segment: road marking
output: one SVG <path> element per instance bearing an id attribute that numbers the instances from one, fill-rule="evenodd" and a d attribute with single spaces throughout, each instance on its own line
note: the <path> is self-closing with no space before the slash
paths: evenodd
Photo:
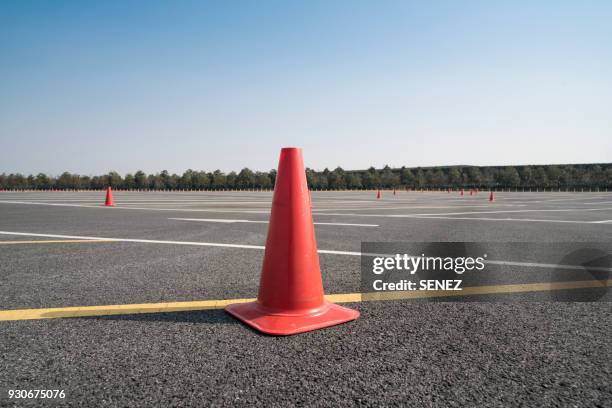
<path id="1" fill-rule="evenodd" d="M 490 203 L 485 205 L 466 205 L 444 206 L 401 206 L 393 207 L 381 205 L 376 205 L 365 207 L 356 207 L 334 208 L 320 208 L 314 207 L 312 208 L 313 212 L 320 211 L 349 211 L 354 210 L 361 211 L 378 210 L 376 211 L 385 210 L 403 210 L 426 209 L 446 209 L 469 208 L 479 208 L 486 207 L 490 208 Z M 498 207 L 523 207 L 526 205 L 508 204 L 499 204 Z M 314 204 L 320 204 L 319 202 Z"/>
<path id="2" fill-rule="evenodd" d="M 92 236 L 78 236 L 58 234 L 52 234 L 30 233 L 18 232 L 0 231 L 0 235 L 32 236 L 39 237 L 59 238 L 70 239 L 96 240 L 120 242 L 140 243 L 163 244 L 174 245 L 197 246 L 223 247 L 232 248 L 265 250 L 265 246 L 240 244 L 216 243 L 203 242 L 183 241 L 155 240 L 140 239 L 120 238 L 94 237 Z M 352 256 L 362 256 L 361 252 L 330 250 L 318 250 L 318 253 L 323 254 L 345 255 Z M 367 256 L 371 254 L 363 254 Z"/>
<path id="3" fill-rule="evenodd" d="M 552 219 L 514 218 L 501 218 L 479 217 L 467 217 L 445 216 L 421 215 L 399 214 L 353 214 L 319 213 L 315 213 L 316 215 L 343 216 L 379 217 L 388 218 L 424 219 L 435 219 L 458 220 L 487 221 L 508 222 L 534 222 L 557 223 L 597 224 L 604 224 L 609 222 L 612 220 L 598 221 L 564 220 Z"/>
<path id="4" fill-rule="evenodd" d="M 116 240 L 108 239 L 103 240 L 103 239 L 96 240 L 90 239 L 72 239 L 68 240 L 34 240 L 6 241 L 0 241 L 0 245 L 7 245 L 30 244 L 50 244 L 71 243 L 96 243 L 113 242 L 117 242 Z"/>
<path id="5" fill-rule="evenodd" d="M 161 313 L 208 310 L 221 309 L 230 304 L 250 302 L 256 300 L 252 298 L 234 299 L 172 302 L 141 304 L 135 304 L 65 307 L 33 309 L 0 310 L 0 321 L 11 321 L 100 316 Z M 540 292 L 564 290 L 604 288 L 612 285 L 612 280 L 599 281 L 595 280 L 581 281 L 552 282 L 540 283 L 494 285 L 488 286 L 465 287 L 462 291 L 419 291 L 383 292 L 333 294 L 325 296 L 326 300 L 336 303 L 354 303 L 374 301 L 406 300 L 410 299 L 448 297 L 458 297 L 479 295 Z"/>
<path id="6" fill-rule="evenodd" d="M 405 214 L 367 214 L 355 213 L 351 214 L 343 213 L 319 213 L 319 215 L 350 216 L 375 217 L 405 218 L 418 217 L 430 217 L 458 215 L 487 214 L 512 213 L 541 212 L 563 212 L 578 211 L 576 212 L 585 211 L 601 211 L 612 210 L 612 208 L 574 208 L 572 209 L 534 209 L 512 210 L 486 211 L 470 211 L 460 212 L 438 213 L 427 213 Z"/>
<path id="7" fill-rule="evenodd" d="M 233 219 L 208 219 L 188 218 L 167 218 L 170 220 L 188 221 L 201 222 L 227 223 L 268 223 L 268 221 L 247 220 Z"/>
<path id="8" fill-rule="evenodd" d="M 130 210 L 168 211 L 185 212 L 204 212 L 227 213 L 237 213 L 260 214 L 269 214 L 270 210 L 259 210 L 255 209 L 251 210 L 235 210 L 213 209 L 202 209 L 180 208 L 160 208 L 138 207 L 126 207 L 120 206 L 108 207 L 101 204 L 99 205 L 89 205 L 73 204 L 53 203 L 33 202 L 21 201 L 16 201 L 0 200 L 0 204 L 15 204 L 34 205 L 49 206 L 68 207 L 91 208 L 109 210 L 121 209 Z"/>
<path id="9" fill-rule="evenodd" d="M 513 213 L 540 212 L 560 212 L 583 211 L 597 211 L 612 210 L 612 208 L 573 208 L 571 209 L 533 209 L 511 210 L 487 211 L 456 212 L 452 213 L 448 213 L 414 214 L 420 216 L 439 216 L 460 215 L 483 214 Z"/>
<path id="10" fill-rule="evenodd" d="M 46 234 L 22 232 L 18 232 L 0 231 L 0 235 L 30 236 L 41 237 L 70 239 L 93 240 L 97 240 L 119 242 L 142 243 L 196 246 L 225 247 L 232 248 L 264 250 L 266 246 L 238 244 L 215 243 L 203 242 L 180 241 L 116 238 L 66 235 L 54 234 Z M 560 269 L 576 269 L 580 270 L 584 267 L 577 265 L 569 265 L 527 262 L 503 261 L 487 260 L 486 263 L 513 266 Z M 341 255 L 352 256 L 377 256 L 381 257 L 390 256 L 394 256 L 394 254 L 385 254 L 363 253 L 355 251 L 325 250 L 319 249 L 317 252 L 321 254 Z M 590 270 L 612 271 L 612 268 L 588 266 Z"/>
<path id="11" fill-rule="evenodd" d="M 80 236 L 57 234 L 24 233 L 20 232 L 16 232 L 0 231 L 0 235 L 32 236 L 41 237 L 71 239 L 93 240 L 97 240 L 121 242 L 146 243 L 161 244 L 171 244 L 176 245 L 197 246 L 226 247 L 232 248 L 255 249 L 265 249 L 265 246 L 239 244 L 219 243 L 196 242 L 186 241 L 153 240 L 141 239 L 117 238 L 98 237 L 88 236 Z"/>
<path id="12" fill-rule="evenodd" d="M 188 218 L 167 218 L 170 220 L 190 221 L 197 222 L 202 222 L 225 223 L 253 223 L 268 224 L 270 221 L 256 220 L 251 220 L 229 219 L 210 219 Z M 342 223 L 333 223 L 317 222 L 312 223 L 315 225 L 346 226 L 371 227 L 377 227 L 380 225 L 374 224 L 364 224 Z"/>
<path id="13" fill-rule="evenodd" d="M 522 219 L 510 218 L 498 218 L 476 217 L 453 217 L 431 216 L 423 216 L 421 217 L 408 217 L 406 218 L 427 219 L 435 219 L 458 220 L 464 220 L 487 221 L 510 222 L 533 222 L 556 223 L 566 223 L 589 224 L 598 223 L 594 221 L 563 220 L 547 219 L 534 219 L 526 218 Z"/>

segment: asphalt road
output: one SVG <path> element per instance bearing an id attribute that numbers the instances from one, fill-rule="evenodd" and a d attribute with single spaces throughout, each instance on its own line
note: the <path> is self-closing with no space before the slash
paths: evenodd
<path id="1" fill-rule="evenodd" d="M 282 338 L 259 335 L 219 310 L 0 322 L 0 406 L 64 405 L 69 406 L 282 406 L 377 405 L 479 406 L 612 406 L 612 313 L 610 292 L 600 288 L 594 297 L 593 289 L 475 296 L 467 302 L 444 299 L 377 301 L 346 304 L 362 311 L 359 320 L 323 330 Z M 250 192 L 115 193 L 116 208 L 102 208 L 103 193 L 0 193 L 0 310 L 256 297 L 263 250 L 256 248 L 175 244 L 179 242 L 264 246 L 271 193 Z M 612 193 L 498 193 L 492 204 L 484 192 L 474 195 L 402 192 L 376 200 L 373 192 L 313 192 L 314 222 L 319 250 L 358 252 L 362 241 L 588 242 L 612 243 Z M 360 291 L 360 257 L 346 254 L 320 254 L 325 293 L 352 293 Z M 487 284 L 497 285 L 581 280 L 580 271 L 558 271 L 548 268 L 505 265 Z M 8 400 L 8 389 L 59 389 L 65 390 L 65 400 Z M 148 242 L 72 242 L 7 244 L 12 241 L 74 240 L 60 236 L 139 240 Z M 577 299 L 597 302 L 551 302 Z M 611 279 L 604 270 L 596 278 Z"/>

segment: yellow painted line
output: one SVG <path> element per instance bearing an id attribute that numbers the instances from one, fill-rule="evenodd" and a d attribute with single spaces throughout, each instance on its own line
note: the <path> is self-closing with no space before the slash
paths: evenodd
<path id="1" fill-rule="evenodd" d="M 8 245 L 31 244 L 50 244 L 71 243 L 89 243 L 112 242 L 121 242 L 112 239 L 98 240 L 88 239 L 84 240 L 80 240 L 74 239 L 76 240 L 28 240 L 6 241 L 0 241 L 0 245 Z"/>
<path id="2" fill-rule="evenodd" d="M 96 306 L 68 307 L 39 309 L 30 309 L 10 310 L 0 311 L 0 321 L 15 320 L 24 320 L 77 317 L 135 314 L 172 312 L 220 309 L 230 304 L 248 302 L 256 299 L 228 299 L 226 300 L 211 300 L 161 303 L 112 305 Z"/>
<path id="3" fill-rule="evenodd" d="M 55 308 L 7 310 L 0 311 L 0 321 L 45 319 L 115 315 L 157 313 L 221 309 L 230 304 L 254 301 L 254 298 L 193 301 L 141 304 L 106 305 L 102 306 L 65 307 Z M 612 280 L 599 281 L 595 280 L 574 281 L 547 283 L 515 284 L 467 287 L 460 291 L 407 291 L 336 294 L 324 296 L 328 301 L 336 303 L 350 303 L 425 298 L 467 296 L 493 294 L 522 293 L 577 289 L 599 288 L 612 286 Z"/>

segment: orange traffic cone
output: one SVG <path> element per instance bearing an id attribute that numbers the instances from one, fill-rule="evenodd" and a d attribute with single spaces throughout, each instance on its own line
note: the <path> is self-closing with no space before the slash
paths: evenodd
<path id="1" fill-rule="evenodd" d="M 462 197 L 464 194 L 464 189 L 461 189 L 460 194 Z"/>
<path id="2" fill-rule="evenodd" d="M 381 199 L 381 193 L 380 188 L 377 192 L 376 198 L 379 199 Z"/>
<path id="3" fill-rule="evenodd" d="M 494 194 L 492 190 L 490 193 L 489 200 L 490 202 L 494 201 Z"/>
<path id="4" fill-rule="evenodd" d="M 324 297 L 320 267 L 301 149 L 297 148 L 283 148 L 281 152 L 275 187 L 259 290 L 257 300 L 253 302 L 228 305 L 225 309 L 228 313 L 261 332 L 274 335 L 290 335 L 322 328 L 350 321 L 359 317 L 360 312 L 327 302 Z"/>
<path id="5" fill-rule="evenodd" d="M 105 206 L 114 206 L 112 191 L 111 186 L 109 186 L 106 191 L 106 195 Z"/>

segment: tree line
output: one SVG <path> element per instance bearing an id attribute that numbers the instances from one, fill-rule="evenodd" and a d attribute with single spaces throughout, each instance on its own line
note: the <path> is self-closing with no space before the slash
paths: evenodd
<path id="1" fill-rule="evenodd" d="M 572 164 L 574 165 L 508 166 L 489 166 L 485 167 L 469 166 L 458 166 L 415 168 L 402 167 L 393 169 L 387 166 L 381 169 L 371 167 L 366 170 L 345 170 L 339 167 L 333 170 L 326 169 L 319 171 L 307 168 L 306 175 L 309 187 L 314 190 L 401 188 L 421 189 L 472 188 L 488 189 L 492 188 L 567 189 L 575 188 L 598 189 L 606 189 L 612 187 L 612 164 Z M 0 174 L 0 189 L 6 190 L 27 189 L 45 190 L 56 189 L 62 190 L 73 189 L 102 189 L 108 186 L 120 189 L 171 190 L 184 189 L 211 190 L 248 189 L 272 189 L 275 183 L 276 169 L 267 172 L 253 171 L 245 167 L 238 173 L 233 171 L 226 174 L 218 169 L 212 172 L 188 170 L 181 175 L 171 174 L 165 170 L 155 174 L 146 174 L 141 170 L 122 176 L 113 170 L 106 175 L 92 176 L 82 175 L 65 172 L 56 177 L 42 173 L 26 176 L 18 173 Z"/>

